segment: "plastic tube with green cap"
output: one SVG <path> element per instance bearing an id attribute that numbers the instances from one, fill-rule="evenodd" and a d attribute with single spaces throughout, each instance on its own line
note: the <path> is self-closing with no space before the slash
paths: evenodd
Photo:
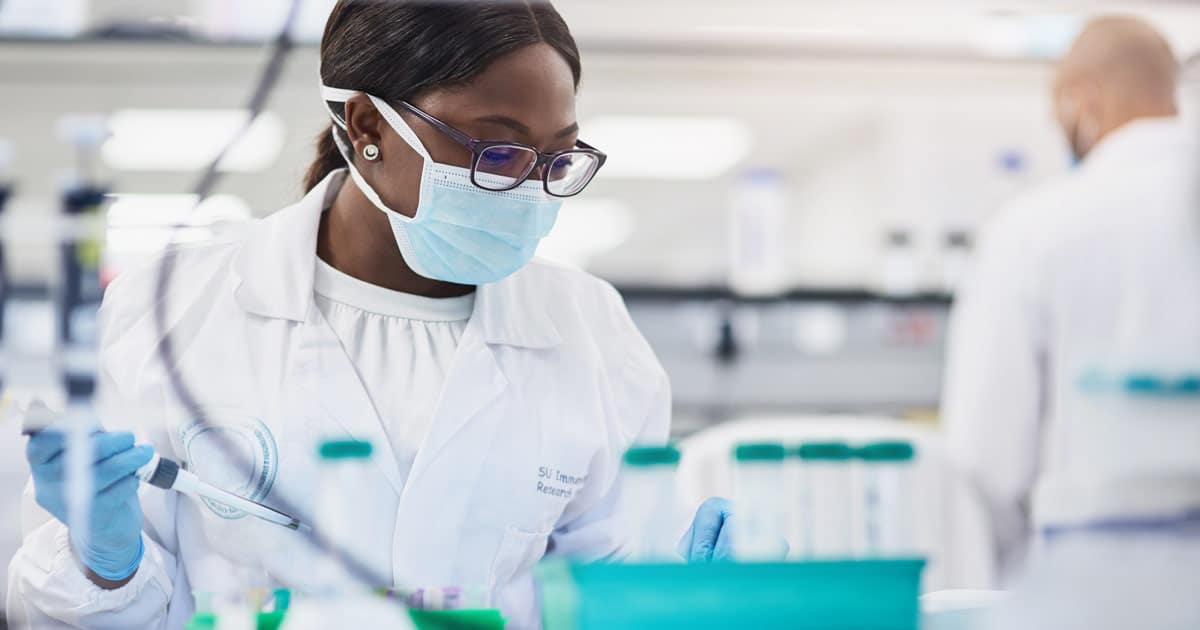
<path id="1" fill-rule="evenodd" d="M 869 443 L 859 448 L 856 454 L 863 465 L 863 512 L 865 553 L 877 557 L 916 555 L 914 488 L 913 468 L 916 452 L 911 442 L 898 440 Z"/>
<path id="2" fill-rule="evenodd" d="M 786 512 L 790 499 L 784 492 L 784 462 L 786 451 L 782 444 L 775 442 L 740 443 L 733 450 L 734 468 L 734 489 L 737 506 L 737 527 L 732 532 L 734 558 L 739 561 L 769 561 L 782 559 L 786 553 Z"/>
<path id="3" fill-rule="evenodd" d="M 674 445 L 639 445 L 628 449 L 624 456 L 622 488 L 623 513 L 627 515 L 630 543 L 629 562 L 666 562 L 680 559 L 675 550 L 679 533 L 673 528 L 676 502 L 675 485 L 680 453 Z"/>
<path id="4" fill-rule="evenodd" d="M 412 628 L 413 624 L 404 606 L 379 596 L 353 578 L 333 553 L 323 553 L 315 557 L 310 572 L 315 578 L 302 592 L 294 592 L 281 630 L 326 630 L 330 628 L 385 628 L 403 630 Z M 357 497 L 355 490 L 369 485 L 369 481 L 376 472 L 371 465 L 372 445 L 368 442 L 351 439 L 332 439 L 318 443 L 320 481 L 318 485 L 317 512 L 314 527 L 331 549 L 338 549 L 344 552 L 357 548 L 356 537 L 361 535 L 351 517 L 355 512 L 352 503 Z"/>
<path id="5" fill-rule="evenodd" d="M 789 452 L 795 474 L 794 486 L 797 497 L 793 499 L 796 505 L 793 527 L 794 543 L 799 549 L 796 556 L 806 558 L 847 558 L 854 555 L 856 547 L 855 507 L 856 499 L 853 471 L 854 449 L 843 441 L 815 441 L 800 444 Z"/>

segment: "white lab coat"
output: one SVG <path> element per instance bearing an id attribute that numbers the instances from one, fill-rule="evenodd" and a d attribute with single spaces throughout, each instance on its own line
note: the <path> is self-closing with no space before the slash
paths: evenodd
<path id="1" fill-rule="evenodd" d="M 617 475 L 624 450 L 635 441 L 663 442 L 669 434 L 669 385 L 665 374 L 611 286 L 581 272 L 537 261 L 505 280 L 479 288 L 475 307 L 447 380 L 432 424 L 405 484 L 379 418 L 340 343 L 315 306 L 312 293 L 317 229 L 322 209 L 345 175 L 333 174 L 300 202 L 258 222 L 239 238 L 177 247 L 175 272 L 167 296 L 155 297 L 156 268 L 125 273 L 110 288 L 103 308 L 102 387 L 108 427 L 120 424 L 112 409 L 139 416 L 140 428 L 160 453 L 185 462 L 202 476 L 276 506 L 284 495 L 302 520 L 312 521 L 317 474 L 314 445 L 323 436 L 351 436 L 373 442 L 378 475 L 368 487 L 356 488 L 358 511 L 345 515 L 359 530 L 352 552 L 376 573 L 403 587 L 458 586 L 484 594 L 519 629 L 540 625 L 531 568 L 547 553 L 594 559 L 620 552 L 624 542 Z M 12 564 L 9 608 L 38 628 L 65 625 L 93 628 L 179 628 L 193 613 L 192 591 L 226 592 L 238 587 L 237 576 L 269 576 L 272 584 L 304 589 L 311 555 L 296 533 L 195 500 L 143 486 L 145 559 L 131 583 L 108 592 L 91 585 L 69 552 L 64 527 L 38 510 L 28 510 L 24 545 Z M 156 351 L 163 338 L 152 313 L 158 299 L 165 299 L 178 369 L 211 423 L 199 426 L 180 412 Z M 240 447 L 231 467 L 203 436 L 217 426 Z"/>
<path id="2" fill-rule="evenodd" d="M 1000 560 L 1012 568 L 1031 540 L 1030 533 L 1043 526 L 1077 524 L 1113 517 L 1169 513 L 1200 504 L 1200 422 L 1182 419 L 1177 410 L 1163 409 L 1110 390 L 1087 394 L 1080 381 L 1090 372 L 1111 379 L 1138 369 L 1173 374 L 1200 369 L 1200 165 L 1196 152 L 1200 133 L 1176 118 L 1135 121 L 1104 139 L 1074 173 L 1005 209 L 983 232 L 972 271 L 958 295 L 951 324 L 943 410 L 951 452 L 990 505 Z"/>

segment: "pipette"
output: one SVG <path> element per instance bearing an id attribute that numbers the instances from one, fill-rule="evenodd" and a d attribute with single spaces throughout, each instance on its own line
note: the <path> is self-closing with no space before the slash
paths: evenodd
<path id="1" fill-rule="evenodd" d="M 188 495 L 206 498 L 275 524 L 294 530 L 306 528 L 299 520 L 276 510 L 206 483 L 193 473 L 184 469 L 175 461 L 155 454 L 149 463 L 138 469 L 135 475 L 144 482 L 163 489 L 177 491 Z"/>
<path id="2" fill-rule="evenodd" d="M 145 483 L 167 490 L 173 490 L 191 496 L 205 498 L 264 520 L 294 530 L 309 530 L 308 526 L 293 517 L 256 502 L 208 484 L 173 460 L 161 456 L 156 453 L 150 461 L 136 471 L 135 476 Z M 32 435 L 49 428 L 62 419 L 62 415 L 53 412 L 39 401 L 35 400 L 19 412 L 23 416 L 22 431 L 24 435 Z"/>

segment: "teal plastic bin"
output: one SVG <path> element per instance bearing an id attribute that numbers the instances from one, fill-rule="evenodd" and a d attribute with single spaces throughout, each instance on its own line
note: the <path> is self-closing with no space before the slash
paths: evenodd
<path id="1" fill-rule="evenodd" d="M 717 563 L 698 565 L 666 564 L 577 564 L 558 561 L 545 563 L 537 569 L 543 605 L 543 622 L 546 630 L 569 630 L 693 628 L 734 628 L 814 630 L 916 630 L 919 623 L 919 588 L 924 559 L 910 559 L 781 563 Z"/>

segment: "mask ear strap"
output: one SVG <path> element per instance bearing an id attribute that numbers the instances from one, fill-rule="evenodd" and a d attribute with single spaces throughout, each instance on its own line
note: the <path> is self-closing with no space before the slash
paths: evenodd
<path id="1" fill-rule="evenodd" d="M 335 143 L 346 163 L 348 171 L 359 189 L 366 198 L 381 211 L 390 217 L 397 217 L 403 220 L 412 220 L 400 214 L 391 212 L 376 191 L 368 184 L 354 164 L 353 159 L 354 151 L 334 128 L 330 132 Z M 322 85 L 321 90 L 323 99 L 330 102 L 344 103 L 347 99 L 360 92 L 332 88 Z M 331 110 L 330 115 L 335 125 L 345 130 L 346 126 L 343 118 Z M 420 153 L 427 155 L 421 146 Z"/>
<path id="2" fill-rule="evenodd" d="M 420 155 L 427 161 L 432 161 L 432 158 L 415 133 L 390 104 L 374 95 L 366 94 L 373 104 L 393 130 Z M 344 103 L 352 97 L 363 92 L 330 87 L 321 84 L 322 98 L 328 102 Z M 336 125 L 347 131 L 347 127 L 344 115 L 339 115 L 331 110 L 330 115 Z"/>
<path id="3" fill-rule="evenodd" d="M 412 148 L 428 162 L 433 162 L 432 158 L 415 133 L 391 105 L 382 99 L 368 94 L 368 97 L 396 133 L 402 137 Z"/>
<path id="4" fill-rule="evenodd" d="M 358 92 L 320 85 L 322 99 L 327 102 L 334 102 L 343 104 Z M 345 130 L 347 126 L 344 117 L 344 113 L 339 113 L 329 108 L 330 117 L 337 126 Z"/>

